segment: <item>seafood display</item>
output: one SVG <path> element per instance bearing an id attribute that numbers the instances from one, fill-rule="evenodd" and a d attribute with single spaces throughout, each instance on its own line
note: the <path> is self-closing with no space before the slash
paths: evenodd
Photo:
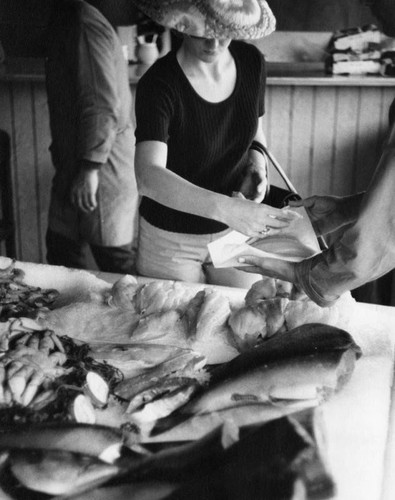
<path id="1" fill-rule="evenodd" d="M 333 484 L 321 460 L 311 423 L 316 418 L 317 409 L 341 390 L 351 377 L 362 351 L 348 332 L 337 326 L 342 318 L 342 309 L 335 307 L 324 311 L 285 283 L 270 278 L 259 281 L 241 298 L 234 300 L 215 287 L 193 287 L 172 281 L 149 281 L 143 284 L 128 274 L 111 285 L 94 284 L 89 293 L 69 293 L 67 298 L 53 288 L 43 289 L 25 283 L 24 273 L 13 265 L 1 271 L 8 288 L 3 288 L 4 304 L 16 279 L 20 290 L 43 294 L 44 300 L 23 298 L 30 308 L 6 309 L 0 321 L 0 449 L 4 483 L 0 479 L 0 487 L 13 498 L 19 488 L 49 495 L 71 496 L 82 499 L 92 491 L 106 493 L 108 498 L 127 498 L 136 483 L 149 489 L 153 481 L 166 498 L 214 498 L 219 488 L 229 498 L 240 498 L 249 478 L 255 486 L 269 495 L 281 486 L 284 498 L 291 498 L 295 489 L 323 488 L 322 499 L 333 495 Z M 240 452 L 248 448 L 251 459 L 240 465 Z M 236 470 L 241 467 L 243 476 L 235 483 Z M 314 474 L 308 469 L 314 461 Z M 231 485 L 230 490 L 223 489 L 225 483 Z M 155 443 L 162 443 L 162 448 L 154 448 Z"/>
<path id="2" fill-rule="evenodd" d="M 0 321 L 4 321 L 9 318 L 22 317 L 30 317 L 35 314 L 37 310 L 49 306 L 55 301 L 59 294 L 57 290 L 51 289 L 47 290 L 26 284 L 23 279 L 24 275 L 23 271 L 15 267 L 15 263 L 11 262 L 10 266 L 0 269 Z"/>
<path id="3" fill-rule="evenodd" d="M 342 325 L 347 321 L 342 308 L 336 305 L 324 310 L 304 296 L 303 300 L 282 285 L 278 285 L 274 289 L 274 294 L 268 295 L 267 280 L 262 280 L 262 284 L 247 292 L 245 300 L 236 304 L 231 302 L 228 297 L 214 287 L 190 287 L 180 282 L 168 281 L 156 281 L 140 284 L 132 277 L 125 276 L 118 281 L 108 290 L 89 302 L 79 301 L 46 312 L 40 319 L 43 328 L 54 330 L 59 334 L 87 342 L 102 342 L 133 345 L 138 344 L 152 344 L 172 346 L 184 349 L 192 349 L 206 358 L 208 364 L 217 364 L 226 362 L 237 356 L 246 344 L 247 348 L 252 347 L 267 335 L 271 335 L 282 329 L 288 330 L 307 322 L 319 322 L 335 326 Z M 236 320 L 248 315 L 251 311 L 256 317 L 256 324 L 253 331 L 238 328 L 235 323 L 242 323 Z M 350 297 L 344 301 L 353 301 Z M 304 321 L 307 314 L 309 321 Z"/>
<path id="4" fill-rule="evenodd" d="M 226 498 L 233 499 L 254 498 L 258 492 L 266 498 L 277 498 L 279 491 L 283 499 L 294 498 L 295 491 L 299 492 L 298 498 L 331 498 L 335 490 L 335 485 L 324 465 L 324 458 L 316 441 L 314 427 L 315 416 L 311 413 L 300 413 L 291 418 L 281 418 L 258 427 L 244 429 L 236 436 L 233 430 L 224 426 L 216 429 L 201 440 L 152 451 L 147 447 L 131 449 L 124 440 L 121 444 L 119 456 L 111 461 L 102 460 L 87 439 L 83 439 L 87 452 L 83 453 L 67 448 L 73 436 L 78 438 L 85 431 L 92 441 L 106 436 L 105 445 L 115 441 L 107 436 L 109 430 L 94 426 L 59 430 L 59 441 L 56 448 L 31 447 L 32 441 L 23 449 L 15 442 L 0 443 L 0 450 L 7 446 L 6 456 L 2 459 L 0 484 L 3 493 L 11 498 L 48 498 L 47 495 L 78 499 L 105 498 L 119 499 L 142 498 L 175 498 L 179 499 L 202 498 Z M 42 431 L 42 440 L 48 436 L 51 444 L 54 436 L 45 427 Z M 32 492 L 40 493 L 45 496 L 32 496 Z M 7 477 L 13 480 L 6 482 Z"/>
<path id="5" fill-rule="evenodd" d="M 149 427 L 147 422 L 140 428 L 146 432 L 157 431 L 163 440 L 162 433 L 167 430 L 167 438 L 173 440 L 183 440 L 192 435 L 200 437 L 220 423 L 229 420 L 233 421 L 237 426 L 254 424 L 299 411 L 304 408 L 313 408 L 323 403 L 340 390 L 352 375 L 356 361 L 361 355 L 361 351 L 348 333 L 341 329 L 319 324 L 307 324 L 288 332 L 284 332 L 269 339 L 258 347 L 242 354 L 228 363 L 219 366 L 211 372 L 211 377 L 202 390 L 196 392 L 189 402 L 181 408 L 179 412 L 167 419 L 159 420 Z"/>
<path id="6" fill-rule="evenodd" d="M 0 402 L 5 403 L 17 403 L 23 406 L 27 406 L 33 403 L 38 391 L 39 387 L 49 380 L 49 381 L 66 374 L 68 370 L 63 366 L 67 358 L 59 339 L 55 340 L 56 336 L 53 332 L 47 330 L 38 332 L 26 333 L 16 340 L 12 344 L 0 361 L 0 370 L 3 375 L 3 378 L 2 393 L 0 391 Z"/>

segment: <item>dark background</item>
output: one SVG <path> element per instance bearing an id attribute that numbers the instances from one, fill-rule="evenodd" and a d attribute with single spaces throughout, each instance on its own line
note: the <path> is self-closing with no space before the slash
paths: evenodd
<path id="1" fill-rule="evenodd" d="M 361 5 L 360 0 L 268 0 L 270 5 L 277 19 L 277 31 L 330 31 L 367 24 L 375 21 L 368 8 Z M 45 31 L 52 8 L 56 8 L 56 0 L 0 0 L 0 40 L 7 56 L 12 57 L 43 57 L 44 45 Z M 144 18 L 133 5 L 131 0 L 87 0 L 104 14 L 114 26 L 127 25 L 144 22 Z"/>

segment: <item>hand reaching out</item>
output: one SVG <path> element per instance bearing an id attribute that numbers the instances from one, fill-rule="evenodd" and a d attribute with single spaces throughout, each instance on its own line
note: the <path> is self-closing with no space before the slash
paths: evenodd
<path id="1" fill-rule="evenodd" d="M 314 196 L 301 200 L 289 201 L 289 207 L 297 207 L 304 206 L 318 235 L 323 235 L 332 232 L 348 222 L 342 212 L 343 202 L 344 198 L 336 196 Z"/>
<path id="2" fill-rule="evenodd" d="M 238 269 L 248 272 L 261 274 L 264 276 L 283 280 L 288 282 L 295 283 L 296 279 L 293 262 L 266 257 L 250 256 L 246 255 L 238 259 L 241 264 L 248 264 L 248 266 L 240 266 Z"/>
<path id="3" fill-rule="evenodd" d="M 281 234 L 282 231 L 286 231 L 286 228 L 301 216 L 288 208 L 278 209 L 265 204 L 246 200 L 241 193 L 233 193 L 232 202 L 227 208 L 224 222 L 233 229 L 252 238 L 261 238 L 268 235 Z"/>

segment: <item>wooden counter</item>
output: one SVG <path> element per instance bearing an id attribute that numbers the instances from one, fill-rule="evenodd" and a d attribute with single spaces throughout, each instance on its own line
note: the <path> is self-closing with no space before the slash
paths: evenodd
<path id="1" fill-rule="evenodd" d="M 395 87 L 395 78 L 391 78 L 373 75 L 363 76 L 349 76 L 331 75 L 325 74 L 323 63 L 275 63 L 267 62 L 267 84 L 270 86 L 285 85 L 312 86 L 326 86 L 391 87 Z M 44 82 L 44 61 L 41 59 L 25 58 L 17 58 L 8 61 L 4 64 L 0 64 L 0 81 L 35 82 Z M 149 66 L 141 64 L 129 64 L 129 82 L 134 86 L 149 67 Z"/>
<path id="2" fill-rule="evenodd" d="M 387 127 L 389 106 L 395 96 L 395 79 L 380 77 L 347 77 L 326 75 L 311 66 L 304 66 L 306 73 L 297 73 L 294 66 L 270 65 L 265 100 L 264 128 L 269 147 L 303 197 L 313 194 L 326 194 L 347 195 L 366 188 L 376 166 Z M 15 219 L 17 227 L 17 258 L 33 262 L 45 262 L 45 237 L 49 199 L 53 169 L 48 149 L 50 142 L 47 103 L 42 60 L 10 60 L 0 68 L 0 128 L 11 135 Z M 147 68 L 143 66 L 129 65 L 131 89 L 134 96 L 136 82 Z M 272 183 L 279 184 L 278 178 L 272 174 Z M 134 109 L 130 113 L 134 124 Z M 0 244 L 0 254 L 5 252 Z"/>

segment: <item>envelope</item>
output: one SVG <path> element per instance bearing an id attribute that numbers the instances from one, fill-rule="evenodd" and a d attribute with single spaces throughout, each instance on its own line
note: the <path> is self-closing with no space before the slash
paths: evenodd
<path id="1" fill-rule="evenodd" d="M 249 266 L 247 264 L 242 264 L 238 262 L 238 258 L 242 255 L 252 255 L 262 257 L 267 257 L 290 261 L 294 262 L 298 262 L 322 252 L 312 225 L 304 207 L 292 207 L 292 210 L 302 215 L 302 218 L 294 220 L 290 226 L 281 235 L 265 236 L 251 244 L 246 243 L 250 238 L 236 231 L 231 231 L 224 236 L 208 244 L 208 250 L 213 264 L 216 268 Z"/>

